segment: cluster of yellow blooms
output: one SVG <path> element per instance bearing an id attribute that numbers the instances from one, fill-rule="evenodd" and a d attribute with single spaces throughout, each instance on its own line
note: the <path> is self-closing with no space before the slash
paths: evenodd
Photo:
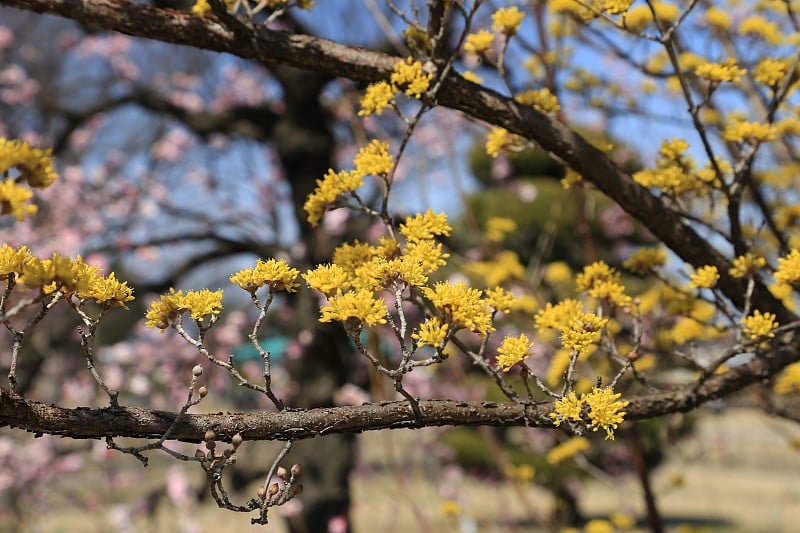
<path id="1" fill-rule="evenodd" d="M 533 345 L 532 341 L 524 334 L 521 334 L 517 337 L 505 337 L 497 351 L 497 364 L 503 371 L 507 372 L 515 365 L 523 362 L 529 357 L 531 349 Z"/>
<path id="2" fill-rule="evenodd" d="M 660 157 L 654 169 L 646 169 L 635 173 L 632 178 L 642 186 L 659 188 L 670 194 L 679 195 L 691 192 L 702 192 L 706 190 L 709 181 L 713 180 L 714 175 L 708 176 L 704 172 L 696 170 L 695 163 L 686 153 L 690 145 L 684 140 L 678 138 L 664 141 L 659 151 Z"/>
<path id="3" fill-rule="evenodd" d="M 545 88 L 537 90 L 530 90 L 519 93 L 515 97 L 515 101 L 521 104 L 530 106 L 542 113 L 553 113 L 558 112 L 561 108 L 556 95 L 552 94 L 549 89 Z"/>
<path id="4" fill-rule="evenodd" d="M 20 185 L 19 182 L 25 182 L 30 187 L 44 189 L 50 186 L 57 178 L 50 149 L 44 150 L 31 147 L 27 142 L 20 140 L 10 140 L 0 136 L 0 178 L 4 178 L 0 182 L 0 215 L 10 214 L 20 221 L 29 215 L 37 213 L 37 206 L 30 203 L 33 195 L 29 189 Z M 13 168 L 17 171 L 19 177 L 11 178 L 9 174 Z"/>
<path id="5" fill-rule="evenodd" d="M 800 282 L 800 250 L 796 249 L 792 249 L 789 254 L 785 257 L 778 259 L 778 267 L 775 273 L 775 281 L 781 285 L 792 285 Z"/>
<path id="6" fill-rule="evenodd" d="M 662 249 L 658 248 L 641 248 L 633 253 L 623 264 L 623 267 L 638 274 L 645 275 L 653 272 L 658 268 L 662 267 L 666 264 L 667 256 L 666 252 Z"/>
<path id="7" fill-rule="evenodd" d="M 576 288 L 594 298 L 605 301 L 618 307 L 626 307 L 630 306 L 632 302 L 632 298 L 625 294 L 625 290 L 620 280 L 620 273 L 601 260 L 583 268 L 583 272 L 576 277 Z"/>
<path id="8" fill-rule="evenodd" d="M 713 288 L 719 279 L 719 273 L 716 266 L 707 265 L 699 268 L 691 277 L 690 282 L 690 286 L 694 288 Z"/>
<path id="9" fill-rule="evenodd" d="M 291 4 L 301 9 L 309 9 L 315 5 L 315 0 L 260 0 L 257 4 L 263 8 L 272 9 L 289 7 Z M 207 16 L 211 11 L 211 6 L 208 0 L 196 0 L 192 8 L 192 12 L 199 16 Z M 239 0 L 223 0 L 226 7 L 229 12 L 233 10 L 238 4 Z M 250 0 L 242 0 L 246 2 Z"/>
<path id="10" fill-rule="evenodd" d="M 608 323 L 608 319 L 599 316 L 594 313 L 583 311 L 583 305 L 580 301 L 572 299 L 565 299 L 555 305 L 548 303 L 545 308 L 537 313 L 534 318 L 535 327 L 543 334 L 549 329 L 560 331 L 562 348 L 572 352 L 579 356 L 587 354 L 592 346 L 600 341 L 603 329 Z"/>
<path id="11" fill-rule="evenodd" d="M 91 300 L 106 307 L 123 306 L 133 300 L 132 289 L 127 286 L 127 282 L 119 282 L 113 272 L 107 276 L 102 276 L 98 267 L 87 265 L 79 255 L 73 259 L 55 253 L 48 259 L 41 259 L 31 254 L 25 246 L 14 248 L 5 243 L 0 248 L 0 280 L 10 281 L 32 289 L 39 289 L 48 294 L 59 292 L 67 296 L 74 296 L 82 301 Z"/>
<path id="12" fill-rule="evenodd" d="M 746 69 L 738 67 L 735 59 L 729 58 L 723 63 L 708 63 L 697 66 L 695 70 L 695 75 L 714 84 L 718 84 L 724 82 L 730 82 L 734 84 L 738 83 L 742 75 L 746 73 Z"/>
<path id="13" fill-rule="evenodd" d="M 741 120 L 737 120 L 727 124 L 721 135 L 725 141 L 742 142 L 753 145 L 774 140 L 777 132 L 775 126 L 768 124 Z"/>
<path id="14" fill-rule="evenodd" d="M 308 197 L 304 205 L 304 209 L 308 215 L 308 221 L 313 226 L 317 225 L 326 211 L 336 207 L 342 197 L 354 193 L 363 183 L 363 178 L 368 175 L 373 175 L 383 178 L 387 176 L 393 166 L 393 159 L 388 150 L 388 143 L 374 139 L 370 144 L 360 149 L 354 159 L 355 170 L 335 172 L 332 168 L 321 180 L 317 179 L 317 187 Z"/>
<path id="15" fill-rule="evenodd" d="M 575 436 L 549 450 L 546 456 L 546 459 L 549 464 L 559 464 L 579 454 L 589 450 L 591 447 L 589 440 L 581 436 Z"/>
<path id="16" fill-rule="evenodd" d="M 492 30 L 510 37 L 516 34 L 525 14 L 519 10 L 516 6 L 505 8 L 501 8 L 495 11 L 492 16 L 493 25 Z M 494 42 L 495 34 L 487 30 L 480 30 L 466 36 L 464 50 L 469 54 L 477 56 L 482 56 L 488 52 Z"/>
<path id="17" fill-rule="evenodd" d="M 384 109 L 388 107 L 397 93 L 404 92 L 408 96 L 419 99 L 428 90 L 432 77 L 429 73 L 425 73 L 421 62 L 410 57 L 403 61 L 399 61 L 395 64 L 390 77 L 390 82 L 384 81 L 373 83 L 369 85 L 360 101 L 361 109 L 358 116 L 368 116 L 374 113 L 381 115 Z"/>
<path id="18" fill-rule="evenodd" d="M 266 261 L 259 259 L 255 267 L 248 267 L 238 272 L 230 277 L 230 281 L 252 294 L 260 288 L 264 286 L 269 286 L 272 291 L 280 291 L 295 292 L 298 286 L 296 280 L 299 274 L 299 271 L 288 266 L 285 261 L 270 259 Z"/>
<path id="19" fill-rule="evenodd" d="M 759 310 L 755 310 L 753 314 L 742 319 L 743 331 L 744 335 L 753 340 L 764 337 L 772 338 L 775 336 L 773 330 L 780 325 L 776 320 L 776 315 L 768 312 L 762 314 Z"/>
<path id="20" fill-rule="evenodd" d="M 625 413 L 623 409 L 630 403 L 620 399 L 621 393 L 615 393 L 611 388 L 598 388 L 594 387 L 591 392 L 577 396 L 574 391 L 555 401 L 554 412 L 549 415 L 553 420 L 555 426 L 559 426 L 564 422 L 585 423 L 594 431 L 601 429 L 606 430 L 606 439 L 614 440 L 614 431 L 623 420 Z"/>

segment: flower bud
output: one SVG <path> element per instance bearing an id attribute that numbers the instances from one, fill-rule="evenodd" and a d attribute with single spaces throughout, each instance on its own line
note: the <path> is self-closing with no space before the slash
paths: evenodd
<path id="1" fill-rule="evenodd" d="M 279 485 L 276 483 L 274 483 L 269 486 L 268 492 L 270 496 L 273 496 L 277 494 L 279 490 Z"/>
<path id="2" fill-rule="evenodd" d="M 212 430 L 208 430 L 205 432 L 204 439 L 206 441 L 214 441 L 216 438 L 216 433 Z"/>
<path id="3" fill-rule="evenodd" d="M 265 488 L 263 486 L 259 486 L 257 491 L 257 495 L 258 499 L 263 500 L 266 498 L 267 492 Z"/>
<path id="4" fill-rule="evenodd" d="M 232 436 L 231 442 L 234 448 L 238 448 L 241 444 L 243 442 L 243 438 L 241 434 L 237 432 L 233 437 Z"/>
<path id="5" fill-rule="evenodd" d="M 291 468 L 291 473 L 293 477 L 297 477 L 301 474 L 302 470 L 301 466 L 298 464 L 294 464 Z"/>
<path id="6" fill-rule="evenodd" d="M 292 493 L 293 496 L 297 496 L 303 493 L 303 485 L 301 484 L 296 484 L 298 485 L 293 486 Z"/>
<path id="7" fill-rule="evenodd" d="M 638 358 L 638 354 L 636 351 L 632 351 L 628 353 L 627 358 L 628 361 L 633 362 L 637 360 Z"/>
<path id="8" fill-rule="evenodd" d="M 276 474 L 279 478 L 285 481 L 287 476 L 287 470 L 283 467 L 278 467 Z"/>
<path id="9" fill-rule="evenodd" d="M 200 377 L 203 373 L 203 368 L 202 366 L 198 364 L 192 368 L 192 373 L 195 378 Z"/>

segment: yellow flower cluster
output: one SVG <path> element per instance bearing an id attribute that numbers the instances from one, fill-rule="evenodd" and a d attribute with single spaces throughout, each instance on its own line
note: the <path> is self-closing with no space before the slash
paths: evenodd
<path id="1" fill-rule="evenodd" d="M 631 306 L 632 298 L 624 293 L 625 290 L 620 281 L 620 274 L 614 269 L 602 261 L 598 261 L 584 268 L 583 272 L 576 277 L 576 288 L 580 291 L 585 292 L 591 297 L 606 301 L 614 305 L 621 307 Z"/>
<path id="2" fill-rule="evenodd" d="M 778 378 L 777 378 L 773 387 L 774 392 L 778 394 L 793 394 L 800 393 L 800 363 L 793 363 L 785 368 Z"/>
<path id="3" fill-rule="evenodd" d="M 520 281 L 525 279 L 526 275 L 526 271 L 525 266 L 521 263 L 517 254 L 511 250 L 504 250 L 495 254 L 490 261 L 473 261 L 464 265 L 463 269 L 466 274 L 482 279 L 485 286 L 497 286 L 512 281 Z"/>
<path id="4" fill-rule="evenodd" d="M 744 35 L 754 35 L 762 38 L 768 43 L 774 45 L 781 45 L 783 37 L 779 27 L 776 23 L 769 20 L 760 15 L 751 15 L 740 22 L 738 30 L 739 34 Z"/>
<path id="5" fill-rule="evenodd" d="M 582 313 L 583 306 L 580 301 L 573 299 L 564 299 L 554 306 L 548 302 L 545 308 L 537 313 L 534 318 L 535 327 L 541 332 L 548 329 L 561 330 L 568 328 L 573 318 Z"/>
<path id="6" fill-rule="evenodd" d="M 517 298 L 509 291 L 500 287 L 496 287 L 485 291 L 485 300 L 490 307 L 496 311 L 500 311 L 508 314 L 512 309 L 518 306 Z"/>
<path id="7" fill-rule="evenodd" d="M 746 74 L 746 69 L 741 68 L 736 64 L 736 60 L 732 58 L 728 58 L 724 63 L 708 63 L 697 66 L 695 70 L 695 75 L 705 80 L 716 84 L 724 82 L 738 83 L 742 75 Z"/>
<path id="8" fill-rule="evenodd" d="M 509 336 L 505 337 L 497 351 L 497 356 L 496 360 L 498 365 L 504 372 L 509 372 L 514 365 L 524 362 L 529 356 L 533 343 L 525 334 L 521 334 L 517 337 L 513 337 Z"/>
<path id="9" fill-rule="evenodd" d="M 792 285 L 800 281 L 800 250 L 796 249 L 792 249 L 789 254 L 785 257 L 778 259 L 778 267 L 775 273 L 775 281 L 780 285 Z"/>
<path id="10" fill-rule="evenodd" d="M 521 104 L 530 106 L 542 113 L 554 113 L 560 111 L 560 105 L 557 96 L 551 93 L 549 89 L 545 88 L 538 90 L 530 90 L 520 93 L 515 96 L 515 101 Z"/>
<path id="11" fill-rule="evenodd" d="M 601 4 L 601 10 L 605 13 L 610 15 L 619 14 L 627 12 L 634 0 L 603 0 Z"/>
<path id="12" fill-rule="evenodd" d="M 502 242 L 508 234 L 510 234 L 516 231 L 518 227 L 517 222 L 513 219 L 506 217 L 490 217 L 486 222 L 485 234 L 486 238 L 489 242 L 496 243 Z"/>
<path id="13" fill-rule="evenodd" d="M 438 318 L 434 317 L 428 319 L 420 325 L 418 331 L 411 336 L 416 340 L 418 345 L 425 345 L 434 347 L 438 350 L 443 348 L 448 335 L 449 327 L 448 323 L 442 324 Z"/>
<path id="14" fill-rule="evenodd" d="M 755 81 L 773 89 L 777 88 L 781 82 L 785 79 L 788 72 L 791 67 L 791 60 L 788 58 L 770 58 L 768 57 L 760 61 L 757 65 L 753 74 Z"/>
<path id="15" fill-rule="evenodd" d="M 354 159 L 355 170 L 337 172 L 330 168 L 322 180 L 317 180 L 317 187 L 308 197 L 304 205 L 304 209 L 308 215 L 308 221 L 313 226 L 317 225 L 326 211 L 337 206 L 337 202 L 344 195 L 353 194 L 363 183 L 363 178 L 367 175 L 385 177 L 391 169 L 393 164 L 393 158 L 388 151 L 388 143 L 378 140 L 374 140 L 359 150 Z"/>
<path id="16" fill-rule="evenodd" d="M 737 120 L 727 124 L 722 133 L 722 137 L 727 141 L 739 142 L 740 141 L 753 145 L 774 140 L 776 135 L 775 127 L 769 124 L 754 122 L 749 122 L 741 120 Z"/>
<path id="17" fill-rule="evenodd" d="M 436 308 L 442 318 L 443 322 L 449 324 L 452 332 L 462 328 L 468 329 L 484 337 L 490 332 L 494 330 L 491 319 L 492 310 L 485 300 L 481 299 L 482 291 L 468 287 L 467 282 L 460 281 L 455 283 L 447 282 L 438 282 L 432 287 L 423 287 L 423 293 Z"/>
<path id="18" fill-rule="evenodd" d="M 514 35 L 517 31 L 525 15 L 515 6 L 505 8 L 498 8 L 492 15 L 493 24 L 492 29 L 497 32 L 501 32 L 507 35 Z"/>
<path id="19" fill-rule="evenodd" d="M 207 0 L 196 0 L 191 10 L 194 14 L 199 16 L 204 17 L 211 11 L 211 6 Z"/>
<path id="20" fill-rule="evenodd" d="M 720 29 L 729 29 L 732 23 L 731 16 L 723 9 L 716 7 L 709 7 L 705 14 L 706 22 L 712 27 Z"/>
<path id="21" fill-rule="evenodd" d="M 666 264 L 667 256 L 666 252 L 660 248 L 641 248 L 633 253 L 623 264 L 624 268 L 642 275 L 650 274 L 656 269 L 662 267 Z"/>
<path id="22" fill-rule="evenodd" d="M 690 286 L 694 288 L 713 288 L 716 284 L 720 277 L 716 266 L 707 265 L 699 268 L 691 277 L 690 282 Z"/>
<path id="23" fill-rule="evenodd" d="M 371 290 L 362 289 L 355 291 L 340 293 L 328 299 L 328 304 L 321 309 L 321 322 L 339 321 L 364 323 L 371 326 L 373 325 L 386 323 L 387 309 L 385 302 L 381 299 L 376 299 Z"/>
<path id="24" fill-rule="evenodd" d="M 6 175 L 10 169 L 15 168 L 20 174 L 20 178 L 32 187 L 42 189 L 49 187 L 57 178 L 50 149 L 44 150 L 31 147 L 28 143 L 21 140 L 10 140 L 0 136 L 0 175 Z"/>
<path id="25" fill-rule="evenodd" d="M 659 152 L 661 156 L 657 162 L 655 169 L 646 169 L 638 172 L 633 175 L 634 180 L 644 187 L 657 187 L 671 194 L 679 195 L 691 192 L 704 192 L 707 188 L 706 180 L 695 174 L 695 163 L 686 153 L 690 145 L 684 140 L 675 138 L 663 141 Z"/>
<path id="26" fill-rule="evenodd" d="M 772 330 L 778 327 L 779 323 L 775 320 L 777 315 L 768 312 L 762 314 L 759 310 L 755 310 L 752 315 L 745 317 L 742 321 L 744 335 L 753 340 L 763 337 L 773 338 L 775 336 Z"/>
<path id="27" fill-rule="evenodd" d="M 127 282 L 120 282 L 113 272 L 106 276 L 102 276 L 98 267 L 87 265 L 79 255 L 74 260 L 55 253 L 48 259 L 41 259 L 31 254 L 26 247 L 14 248 L 5 243 L 0 248 L 0 280 L 13 279 L 28 288 L 43 290 L 47 295 L 58 291 L 69 296 L 73 295 L 80 300 L 91 300 L 106 307 L 123 306 L 134 299 L 132 288 L 128 287 Z"/>
<path id="28" fill-rule="evenodd" d="M 211 291 L 206 289 L 184 292 L 170 289 L 170 293 L 161 295 L 159 299 L 153 302 L 146 314 L 146 326 L 150 328 L 156 328 L 163 331 L 176 322 L 184 312 L 189 312 L 193 319 L 200 322 L 207 316 L 215 316 L 221 313 L 223 290 Z"/>
<path id="29" fill-rule="evenodd" d="M 12 215 L 19 221 L 24 220 L 26 216 L 32 216 L 38 211 L 38 207 L 30 202 L 33 196 L 32 190 L 16 184 L 14 180 L 7 179 L 0 182 L 0 215 Z"/>
<path id="30" fill-rule="evenodd" d="M 416 242 L 431 239 L 435 236 L 449 236 L 452 228 L 447 221 L 447 215 L 444 213 L 436 213 L 430 208 L 423 214 L 417 214 L 413 216 L 407 217 L 404 223 L 400 225 L 400 233 L 404 235 L 408 242 Z"/>
<path id="31" fill-rule="evenodd" d="M 465 41 L 464 48 L 467 53 L 476 56 L 480 56 L 488 52 L 492 45 L 495 37 L 494 34 L 486 30 L 481 30 L 475 33 L 468 34 Z"/>
<path id="32" fill-rule="evenodd" d="M 285 261 L 281 260 L 270 259 L 266 261 L 259 259 L 255 267 L 247 267 L 234 274 L 229 278 L 232 283 L 251 293 L 255 293 L 258 289 L 264 286 L 269 286 L 272 291 L 282 291 L 295 292 L 298 286 L 296 280 L 299 274 L 299 270 L 289 267 Z"/>
<path id="33" fill-rule="evenodd" d="M 591 312 L 587 313 L 580 312 L 573 316 L 570 320 L 566 328 L 562 329 L 562 334 L 561 339 L 562 347 L 575 353 L 579 356 L 585 355 L 593 345 L 600 341 L 602 330 L 608 323 L 608 318 L 603 318 Z"/>
<path id="34" fill-rule="evenodd" d="M 506 129 L 498 127 L 494 127 L 489 133 L 486 140 L 485 147 L 487 154 L 494 158 L 498 157 L 504 149 L 513 143 L 510 133 Z"/>
<path id="35" fill-rule="evenodd" d="M 404 61 L 398 61 L 394 66 L 390 78 L 390 84 L 383 80 L 369 85 L 360 101 L 361 109 L 358 116 L 368 116 L 374 113 L 380 115 L 385 108 L 389 106 L 395 95 L 399 92 L 403 92 L 409 97 L 420 98 L 429 88 L 432 78 L 430 74 L 425 73 L 421 62 L 409 57 Z"/>
<path id="36" fill-rule="evenodd" d="M 751 277 L 757 274 L 760 270 L 766 266 L 766 259 L 749 252 L 734 259 L 733 263 L 733 267 L 729 269 L 729 273 L 735 278 L 744 278 Z"/>
<path id="37" fill-rule="evenodd" d="M 550 449 L 546 455 L 546 459 L 548 463 L 553 465 L 561 463 L 579 454 L 590 450 L 591 446 L 587 438 L 578 436 L 579 437 L 574 437 Z"/>
<path id="38" fill-rule="evenodd" d="M 336 294 L 338 290 L 342 290 L 349 287 L 349 281 L 350 277 L 347 271 L 341 266 L 337 264 L 324 264 L 318 266 L 314 269 L 307 272 L 303 276 L 309 286 L 327 296 L 330 297 Z"/>
<path id="39" fill-rule="evenodd" d="M 565 421 L 587 423 L 594 432 L 604 428 L 606 432 L 606 439 L 614 440 L 614 430 L 623 422 L 625 413 L 623 410 L 630 402 L 619 400 L 621 393 L 615 393 L 609 388 L 593 388 L 590 393 L 583 394 L 578 398 L 574 391 L 555 402 L 554 411 L 548 415 L 558 427 Z"/>

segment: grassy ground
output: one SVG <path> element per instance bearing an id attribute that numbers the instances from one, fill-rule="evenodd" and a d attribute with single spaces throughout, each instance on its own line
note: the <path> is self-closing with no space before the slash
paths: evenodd
<path id="1" fill-rule="evenodd" d="M 706 412 L 694 437 L 684 441 L 669 452 L 669 460 L 653 474 L 661 511 L 673 531 L 683 530 L 678 526 L 690 524 L 708 531 L 753 532 L 795 532 L 800 522 L 800 452 L 789 445 L 790 439 L 800 437 L 800 426 L 771 418 L 750 410 L 734 409 L 720 413 Z M 546 516 L 552 505 L 547 493 L 533 487 L 521 488 L 509 483 L 493 483 L 469 477 L 457 481 L 463 501 L 460 518 L 447 518 L 442 514 L 441 473 L 431 474 L 430 462 L 420 453 L 405 453 L 416 448 L 415 441 L 432 436 L 404 430 L 370 433 L 360 437 L 362 467 L 354 477 L 352 518 L 357 532 L 459 531 L 506 532 L 532 530 L 531 517 Z M 131 464 L 118 475 L 136 475 L 136 488 L 126 493 L 98 494 L 96 512 L 89 514 L 71 507 L 71 499 L 84 499 L 95 477 L 107 475 L 108 462 L 99 462 L 83 476 L 57 480 L 52 493 L 51 512 L 29 518 L 25 531 L 63 532 L 112 530 L 113 502 L 136 499 L 164 482 L 163 471 L 172 463 L 156 461 L 144 471 Z M 218 510 L 211 503 L 195 504 L 180 510 L 164 500 L 152 519 L 145 518 L 142 512 L 130 525 L 130 531 L 163 532 L 178 531 L 179 516 L 190 516 L 202 531 L 286 531 L 279 512 L 273 512 L 273 524 L 266 529 L 249 526 L 249 517 Z M 580 507 L 587 516 L 605 517 L 616 510 L 626 512 L 644 520 L 639 486 L 632 477 L 610 481 L 596 480 L 584 485 Z M 116 458 L 112 462 L 134 463 L 130 457 Z M 199 485 L 199 476 L 195 472 L 190 478 Z M 10 523 L 2 531 L 14 529 Z"/>

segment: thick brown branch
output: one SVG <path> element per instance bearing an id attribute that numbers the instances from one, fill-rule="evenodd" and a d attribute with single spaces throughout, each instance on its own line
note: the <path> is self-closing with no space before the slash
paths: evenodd
<path id="1" fill-rule="evenodd" d="M 281 412 L 225 413 L 186 415 L 176 425 L 170 435 L 172 439 L 194 442 L 200 442 L 209 428 L 224 440 L 239 432 L 248 440 L 293 440 L 309 438 L 330 433 L 357 433 L 374 430 L 442 426 L 513 426 L 552 427 L 547 415 L 553 405 L 543 405 L 525 412 L 525 407 L 517 403 L 435 400 L 419 401 L 420 417 L 416 418 L 408 402 L 393 402 L 303 410 L 288 410 Z M 107 437 L 160 438 L 172 424 L 177 413 L 130 407 L 97 409 L 82 408 L 70 409 L 31 401 L 0 387 L 0 426 L 11 426 L 38 434 L 52 434 L 81 439 L 94 439 Z M 627 410 L 627 419 L 644 419 L 675 412 L 691 411 L 709 400 L 721 398 L 746 386 L 769 378 L 786 365 L 800 359 L 800 351 L 793 348 L 779 348 L 767 359 L 759 358 L 711 378 L 695 390 L 691 385 L 675 391 L 632 398 Z"/>

